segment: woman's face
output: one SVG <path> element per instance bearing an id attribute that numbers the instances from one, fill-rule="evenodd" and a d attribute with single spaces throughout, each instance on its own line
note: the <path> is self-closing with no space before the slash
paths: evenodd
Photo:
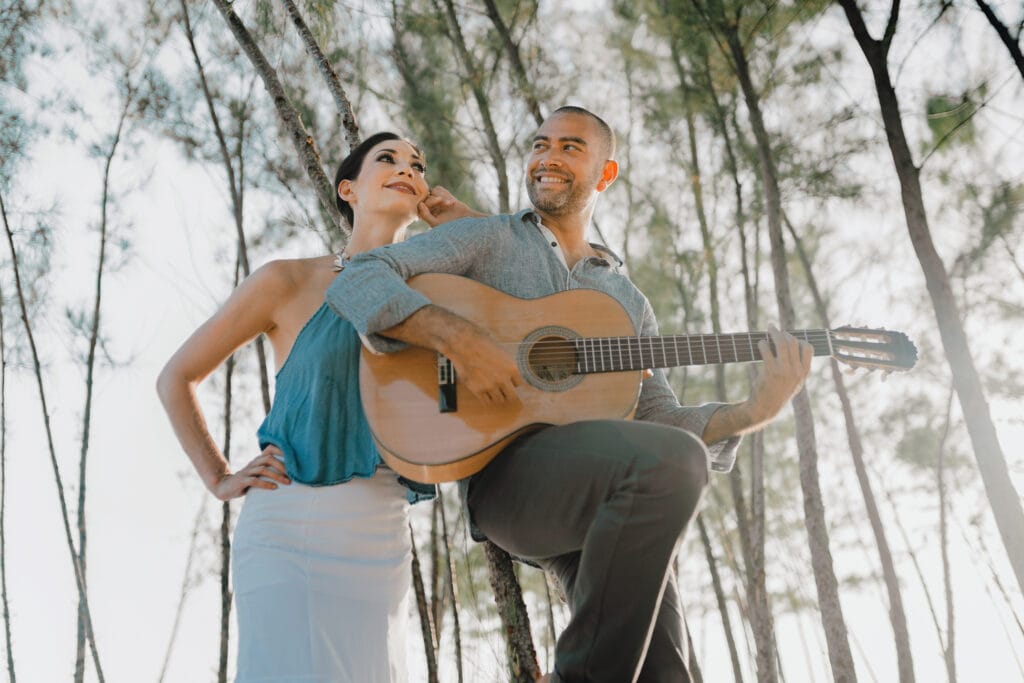
<path id="1" fill-rule="evenodd" d="M 342 180 L 338 188 L 339 194 L 349 202 L 357 216 L 362 213 L 393 214 L 411 220 L 417 218 L 417 206 L 428 194 L 429 188 L 425 179 L 425 162 L 414 147 L 402 140 L 386 140 L 371 148 L 363 161 L 359 176 L 354 180 Z"/>

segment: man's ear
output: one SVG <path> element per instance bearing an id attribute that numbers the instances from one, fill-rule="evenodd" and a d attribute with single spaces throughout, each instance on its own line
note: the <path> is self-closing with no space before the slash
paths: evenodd
<path id="1" fill-rule="evenodd" d="M 351 205 L 355 203 L 356 196 L 352 181 L 349 179 L 342 179 L 337 186 L 337 193 L 340 198 Z"/>
<path id="2" fill-rule="evenodd" d="M 610 186 L 614 182 L 618 175 L 619 169 L 617 162 L 614 160 L 607 160 L 604 164 L 602 170 L 601 178 L 596 188 L 598 192 L 602 192 Z"/>

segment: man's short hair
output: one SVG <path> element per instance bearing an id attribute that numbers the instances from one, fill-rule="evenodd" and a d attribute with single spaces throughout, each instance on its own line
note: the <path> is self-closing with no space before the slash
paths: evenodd
<path id="1" fill-rule="evenodd" d="M 614 159 L 616 144 L 615 134 L 609 125 L 600 117 L 586 109 L 575 105 L 568 105 L 557 108 L 548 118 L 561 114 L 574 114 L 586 116 L 596 123 L 601 137 L 602 144 L 606 151 L 604 155 L 606 159 Z"/>

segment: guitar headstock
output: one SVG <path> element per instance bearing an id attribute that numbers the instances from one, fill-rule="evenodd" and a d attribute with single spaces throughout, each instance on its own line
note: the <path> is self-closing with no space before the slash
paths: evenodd
<path id="1" fill-rule="evenodd" d="M 865 368 L 869 370 L 880 370 L 886 373 L 897 371 L 907 371 L 915 366 L 918 356 L 917 348 L 906 335 L 900 332 L 878 329 L 844 326 L 830 331 L 830 338 L 833 357 L 842 362 L 855 368 Z"/>

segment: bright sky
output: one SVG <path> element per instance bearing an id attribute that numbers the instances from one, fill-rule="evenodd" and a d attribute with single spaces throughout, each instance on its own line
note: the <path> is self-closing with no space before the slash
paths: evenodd
<path id="1" fill-rule="evenodd" d="M 233 234 L 219 175 L 183 162 L 173 144 L 141 136 L 131 162 L 119 160 L 114 173 L 121 189 L 138 183 L 116 210 L 133 245 L 124 267 L 107 275 L 102 315 L 111 354 L 123 366 L 98 368 L 89 464 L 89 577 L 91 602 L 102 662 L 109 681 L 155 680 L 159 675 L 175 615 L 194 518 L 205 498 L 209 532 L 218 514 L 177 445 L 152 389 L 158 370 L 184 337 L 212 312 L 227 290 Z M 16 670 L 25 681 L 68 681 L 73 669 L 76 597 L 33 376 L 23 369 L 8 377 L 6 551 Z M 55 133 L 36 146 L 18 181 L 18 193 L 4 197 L 15 225 L 24 220 L 22 199 L 37 207 L 58 200 L 62 219 L 54 241 L 52 304 L 32 321 L 45 365 L 45 383 L 68 504 L 73 507 L 83 394 L 82 372 L 71 362 L 64 305 L 86 305 L 92 293 L 100 164 Z M 957 653 L 961 681 L 1024 679 L 1024 636 L 992 586 L 985 561 L 968 550 L 954 525 L 953 573 L 956 581 Z M 166 681 L 212 680 L 217 663 L 219 599 L 212 536 L 203 535 L 196 572 L 205 577 L 188 595 Z M 872 584 L 842 592 L 861 680 L 891 681 L 894 658 L 882 587 Z M 813 610 L 796 617 L 776 613 L 788 682 L 822 680 L 825 645 Z M 900 565 L 919 681 L 941 680 L 945 676 L 928 607 L 912 565 L 904 559 Z M 691 614 L 691 625 L 707 680 L 726 680 L 730 673 L 716 617 Z M 914 544 L 930 543 L 921 560 L 940 619 L 944 619 L 935 511 L 928 508 L 909 521 Z M 828 470 L 848 471 L 842 434 L 820 434 L 827 497 L 854 501 L 837 509 L 858 512 L 851 482 Z M 1021 491 L 1019 404 L 993 401 L 992 409 Z M 997 537 L 985 537 L 1019 615 L 1024 609 Z M 871 554 L 834 548 L 837 566 L 866 573 L 877 565 Z M 491 680 L 504 654 L 492 644 L 476 652 L 478 680 Z M 255 415 L 236 416 L 234 448 L 254 452 Z M 684 574 L 691 586 L 710 585 L 697 546 L 684 563 Z M 319 254 L 316 240 L 293 241 L 267 258 Z M 37 80 L 73 78 L 50 64 L 32 67 Z M 98 117 L 83 125 L 81 135 L 89 140 L 112 124 Z M 998 106 L 1022 112 L 1019 85 Z M 210 390 L 204 400 L 212 420 L 220 412 L 219 393 Z M 104 112 L 102 88 L 96 88 L 86 110 Z M 780 562 L 772 571 L 810 575 L 810 569 Z M 901 214 L 886 215 L 889 231 L 902 236 Z M 422 658 L 414 644 L 409 666 L 422 678 Z M 967 492 L 958 502 L 958 524 L 966 526 Z M 247 206 L 249 220 L 257 222 L 261 206 L 255 198 Z M 7 319 L 5 334 L 20 336 L 19 321 Z M 249 386 L 238 391 L 256 410 L 256 395 Z M 869 293 L 885 277 L 854 283 Z M 991 530 L 990 515 L 979 498 L 977 512 Z M 904 545 L 893 529 L 890 539 L 902 558 Z M 877 396 L 887 397 L 893 389 L 879 384 Z M 417 643 L 418 625 L 414 620 L 409 642 Z M 868 304 L 855 304 L 846 310 L 863 313 Z M 815 598 L 809 581 L 803 597 Z"/>

